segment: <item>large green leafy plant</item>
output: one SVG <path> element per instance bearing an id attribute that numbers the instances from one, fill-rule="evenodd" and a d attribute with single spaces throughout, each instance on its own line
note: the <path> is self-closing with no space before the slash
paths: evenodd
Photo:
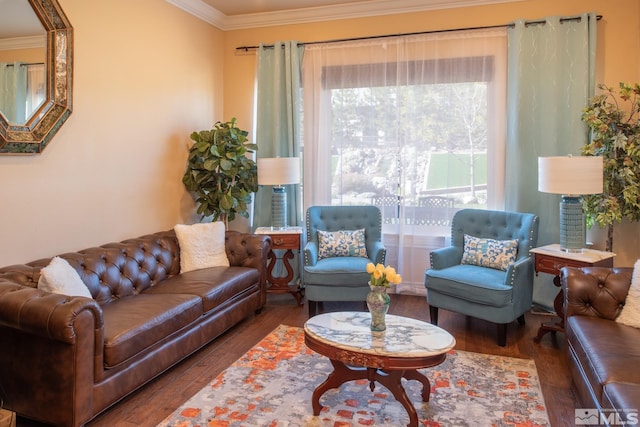
<path id="1" fill-rule="evenodd" d="M 212 216 L 213 221 L 220 220 L 226 223 L 235 219 L 237 214 L 248 218 L 248 209 L 251 199 L 251 194 L 258 190 L 256 162 L 245 155 L 257 150 L 257 146 L 248 142 L 248 132 L 240 129 L 236 125 L 236 121 L 234 117 L 231 121 L 215 123 L 213 129 L 194 132 L 189 137 L 195 142 L 190 149 L 187 168 L 182 180 L 187 190 L 193 192 L 198 206 L 196 212 L 204 217 Z"/>
<path id="2" fill-rule="evenodd" d="M 589 227 L 596 223 L 602 228 L 608 227 L 607 250 L 611 251 L 613 246 L 613 223 L 619 223 L 624 219 L 633 222 L 640 220 L 640 125 L 639 121 L 640 109 L 640 84 L 620 83 L 617 92 L 612 88 L 602 84 L 598 86 L 602 93 L 593 97 L 583 112 L 582 119 L 590 128 L 590 142 L 582 147 L 582 155 L 603 156 L 604 193 L 584 196 L 584 209 Z"/>

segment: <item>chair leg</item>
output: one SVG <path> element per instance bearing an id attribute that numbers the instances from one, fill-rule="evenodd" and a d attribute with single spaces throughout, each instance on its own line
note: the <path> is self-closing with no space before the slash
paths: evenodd
<path id="1" fill-rule="evenodd" d="M 501 323 L 502 324 L 497 324 L 497 342 L 499 346 L 504 347 L 506 344 L 507 324 Z"/>
<path id="2" fill-rule="evenodd" d="M 430 305 L 429 307 L 431 324 L 436 325 L 438 324 L 438 307 L 435 307 Z"/>
<path id="3" fill-rule="evenodd" d="M 316 315 L 317 309 L 317 302 L 315 301 L 308 300 L 308 304 L 309 318 L 310 318 Z"/>
<path id="4" fill-rule="evenodd" d="M 525 318 L 524 314 L 520 316 L 517 319 L 519 325 L 524 325 L 525 323 Z"/>

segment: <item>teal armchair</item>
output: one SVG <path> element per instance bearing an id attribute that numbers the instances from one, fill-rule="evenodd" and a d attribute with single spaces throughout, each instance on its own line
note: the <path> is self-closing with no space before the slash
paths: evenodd
<path id="1" fill-rule="evenodd" d="M 306 214 L 306 241 L 303 252 L 303 283 L 309 307 L 309 317 L 315 316 L 318 302 L 329 301 L 360 301 L 364 302 L 369 291 L 369 275 L 366 271 L 366 263 L 385 263 L 386 251 L 382 243 L 381 214 L 378 207 L 368 206 L 313 206 L 308 208 Z M 318 231 L 332 232 L 364 229 L 365 235 L 366 256 L 340 256 L 320 257 Z"/>
<path id="2" fill-rule="evenodd" d="M 539 218 L 534 214 L 472 209 L 464 209 L 457 212 L 452 219 L 451 236 L 451 246 L 430 252 L 430 267 L 425 274 L 426 297 L 430 310 L 431 323 L 438 324 L 438 308 L 497 323 L 497 341 L 500 346 L 506 345 L 507 324 L 517 319 L 520 324 L 524 323 L 524 313 L 531 308 L 533 291 L 534 261 L 529 251 L 537 245 Z M 517 239 L 517 248 L 513 262 L 504 270 L 484 266 L 482 261 L 477 265 L 465 258 L 466 263 L 462 263 L 465 241 L 464 234 L 478 238 L 505 241 Z"/>

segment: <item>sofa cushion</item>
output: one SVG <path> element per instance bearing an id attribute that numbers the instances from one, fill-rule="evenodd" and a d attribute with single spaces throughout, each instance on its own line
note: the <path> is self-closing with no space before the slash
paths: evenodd
<path id="1" fill-rule="evenodd" d="M 103 306 L 104 332 L 104 363 L 106 368 L 112 368 L 126 361 L 142 351 L 168 337 L 198 319 L 203 313 L 201 299 L 196 296 L 187 294 L 162 295 L 138 294 L 116 300 Z"/>
<path id="2" fill-rule="evenodd" d="M 219 222 L 202 223 L 198 223 L 190 225 L 178 224 L 174 228 L 180 247 L 180 259 L 181 273 L 204 268 L 223 266 L 230 266 L 226 253 L 225 242 L 225 223 Z"/>
<path id="3" fill-rule="evenodd" d="M 599 402 L 603 402 L 603 389 L 608 383 L 624 382 L 640 384 L 640 369 L 629 369 L 633 366 L 640 366 L 640 333 L 638 329 L 601 318 L 585 316 L 572 316 L 567 319 L 566 326 L 566 332 L 569 343 L 578 360 L 580 360 L 586 379 Z"/>
<path id="4" fill-rule="evenodd" d="M 90 291 L 84 283 L 75 269 L 64 259 L 56 256 L 52 258 L 49 264 L 40 270 L 40 277 L 38 281 L 38 288 L 50 292 L 72 296 L 83 296 L 88 298 L 92 298 Z"/>
<path id="5" fill-rule="evenodd" d="M 148 289 L 143 293 L 156 295 L 167 294 L 184 294 L 195 295 L 202 299 L 203 311 L 207 312 L 221 305 L 242 297 L 244 293 L 257 288 L 260 280 L 259 273 L 256 269 L 245 267 L 216 267 L 186 272 L 163 281 Z"/>
<path id="6" fill-rule="evenodd" d="M 505 284 L 505 271 L 466 264 L 462 264 L 438 270 L 431 269 L 427 272 L 429 279 L 429 289 L 442 294 L 477 303 L 498 307 L 502 307 L 511 304 L 513 292 L 513 288 Z"/>
<path id="7" fill-rule="evenodd" d="M 602 406 L 605 409 L 617 409 L 621 419 L 624 421 L 629 421 L 629 425 L 635 425 L 629 414 L 633 411 L 633 415 L 635 418 L 638 414 L 640 400 L 640 384 L 634 384 L 624 382 L 626 383 L 613 383 L 607 384 L 604 388 L 604 396 Z"/>
<path id="8" fill-rule="evenodd" d="M 314 266 L 304 266 L 305 278 L 305 283 L 309 284 L 330 286 L 335 285 L 346 286 L 361 287 L 369 281 L 370 276 L 366 269 L 366 265 L 372 260 L 362 257 L 332 257 L 319 260 Z"/>

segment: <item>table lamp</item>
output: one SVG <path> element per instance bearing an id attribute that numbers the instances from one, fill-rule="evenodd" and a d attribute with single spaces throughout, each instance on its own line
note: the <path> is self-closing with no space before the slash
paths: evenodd
<path id="1" fill-rule="evenodd" d="M 586 237 L 585 222 L 581 200 L 582 195 L 602 193 L 603 189 L 603 159 L 599 156 L 561 156 L 556 157 L 538 157 L 538 190 L 545 193 L 562 194 L 560 205 L 560 248 L 566 252 L 581 252 L 586 245 Z"/>
<path id="2" fill-rule="evenodd" d="M 272 228 L 277 229 L 282 229 L 287 228 L 287 204 L 286 191 L 284 185 L 297 184 L 300 182 L 300 161 L 298 157 L 279 157 L 275 158 L 259 158 L 257 161 L 258 185 L 269 185 L 273 186 L 273 190 L 271 202 L 271 218 Z"/>

